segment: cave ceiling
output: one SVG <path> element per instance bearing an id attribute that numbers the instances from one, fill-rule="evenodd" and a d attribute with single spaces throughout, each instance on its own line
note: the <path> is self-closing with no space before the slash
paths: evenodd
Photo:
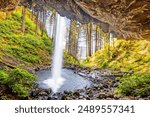
<path id="1" fill-rule="evenodd" d="M 101 26 L 102 29 L 106 32 L 113 32 L 118 36 L 116 37 L 131 38 L 139 39 L 146 38 L 150 39 L 150 0 L 24 0 L 20 2 L 25 5 L 25 4 L 29 4 L 29 6 L 34 5 L 38 9 L 43 8 L 43 7 L 47 9 L 50 7 L 54 9 L 62 16 L 66 16 L 67 18 L 76 20 L 82 23 L 94 22 L 95 23 Z M 19 0 L 0 0 L 1 5 L 0 6 L 0 11 L 9 10 L 14 9 L 17 4 L 21 1 Z"/>

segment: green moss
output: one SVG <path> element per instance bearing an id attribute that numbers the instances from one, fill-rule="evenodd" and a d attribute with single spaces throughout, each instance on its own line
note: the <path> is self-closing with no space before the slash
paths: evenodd
<path id="1" fill-rule="evenodd" d="M 108 50 L 106 46 L 104 49 L 98 51 L 90 57 L 87 58 L 82 64 L 89 67 L 98 68 L 105 68 L 113 70 L 117 70 L 125 72 L 134 72 L 134 74 L 130 75 L 126 75 L 122 78 L 118 78 L 120 79 L 120 83 L 118 85 L 119 87 L 115 92 L 120 95 L 137 96 L 149 96 L 150 94 L 150 85 L 149 87 L 150 81 L 150 42 L 145 40 L 133 41 L 117 40 L 115 43 L 115 47 L 110 47 L 109 55 L 107 54 L 108 52 Z"/>
<path id="2" fill-rule="evenodd" d="M 121 77 L 121 82 L 119 83 L 119 87 L 115 92 L 120 95 L 124 95 L 137 96 L 149 96 L 150 94 L 150 73 L 146 73 L 144 74 L 139 74 L 125 75 L 122 79 Z"/>
<path id="3" fill-rule="evenodd" d="M 28 90 L 31 89 L 34 85 L 34 81 L 36 80 L 36 76 L 23 69 L 17 68 L 15 69 L 10 69 L 0 70 L 0 84 L 5 85 L 11 89 L 12 89 L 12 92 L 21 97 L 25 97 L 28 96 Z"/>
<path id="4" fill-rule="evenodd" d="M 10 74 L 11 80 L 15 81 L 19 83 L 23 83 L 27 81 L 26 80 L 30 79 L 31 82 L 35 80 L 35 79 L 34 75 L 33 75 L 27 71 L 23 69 L 17 68 L 12 70 L 11 70 Z M 30 82 L 27 83 L 30 85 L 31 85 L 33 84 L 29 84 Z"/>
<path id="5" fill-rule="evenodd" d="M 13 69 L 8 68 L 4 70 L 0 70 L 0 84 L 5 85 L 5 86 L 10 88 L 10 91 L 15 94 L 15 96 L 25 97 L 28 95 L 28 91 L 32 88 L 36 79 L 36 76 L 23 69 L 31 68 L 35 68 L 36 66 L 45 65 L 49 64 L 50 60 L 50 56 L 52 49 L 52 40 L 47 36 L 45 31 L 43 37 L 41 37 L 41 33 L 40 29 L 38 29 L 38 33 L 39 34 L 35 35 L 35 31 L 36 25 L 34 20 L 31 20 L 31 14 L 29 10 L 26 11 L 25 22 L 25 30 L 24 34 L 21 30 L 22 21 L 21 16 L 22 18 L 22 9 L 23 8 L 19 7 L 8 16 L 5 19 L 0 17 L 0 62 L 6 64 L 6 66 L 11 66 L 15 68 Z M 1 99 L 5 98 L 5 96 L 1 97 L 0 96 Z M 7 94 L 6 97 L 7 99 Z"/>
<path id="6" fill-rule="evenodd" d="M 20 84 L 14 84 L 13 86 L 12 84 L 12 89 L 14 93 L 18 94 L 19 96 L 24 97 L 28 96 L 28 89 L 22 85 Z"/>
<path id="7" fill-rule="evenodd" d="M 25 20 L 25 33 L 22 33 L 21 28 L 22 19 L 21 21 L 22 14 L 22 10 L 21 7 L 18 7 L 17 10 L 16 10 L 9 15 L 5 20 L 2 19 L 0 23 L 0 44 L 1 42 L 0 49 L 0 60 L 5 63 L 11 62 L 10 63 L 10 64 L 14 64 L 14 61 L 17 66 L 21 65 L 19 64 L 24 64 L 24 67 L 29 67 L 41 65 L 49 64 L 51 51 L 52 51 L 52 42 L 45 32 L 43 37 L 39 36 L 41 35 L 41 31 L 39 29 L 38 34 L 39 35 L 35 35 L 35 29 L 36 27 L 35 22 L 30 19 L 31 15 L 30 11 L 28 10 L 27 9 Z M 10 58 L 6 60 L 5 58 Z"/>
<path id="8" fill-rule="evenodd" d="M 0 71 L 0 84 L 5 84 L 9 82 L 9 75 L 4 71 Z"/>
<path id="9" fill-rule="evenodd" d="M 79 65 L 80 64 L 78 59 L 69 54 L 67 51 L 64 51 L 64 63 L 67 64 Z"/>
<path id="10" fill-rule="evenodd" d="M 145 40 L 139 41 L 133 41 L 117 40 L 115 43 L 116 46 L 114 47 L 111 46 L 110 48 L 109 55 L 107 54 L 108 52 L 108 50 L 106 46 L 104 49 L 98 51 L 90 57 L 86 59 L 83 63 L 83 65 L 91 67 L 107 68 L 108 69 L 124 71 L 133 71 L 139 73 L 145 73 L 150 71 L 150 67 L 149 69 L 150 63 L 150 42 Z"/>

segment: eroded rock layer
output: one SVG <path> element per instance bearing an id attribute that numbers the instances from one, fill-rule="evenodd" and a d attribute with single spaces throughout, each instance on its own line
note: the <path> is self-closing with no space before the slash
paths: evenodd
<path id="1" fill-rule="evenodd" d="M 118 37 L 131 38 L 135 38 L 139 39 L 144 38 L 150 38 L 150 0 L 24 0 L 24 1 L 36 4 L 36 6 L 38 6 L 42 5 L 48 8 L 49 8 L 49 6 L 57 10 L 62 16 L 66 16 L 70 19 L 74 19 L 79 21 L 82 23 L 86 23 L 92 21 L 96 23 L 99 23 L 104 31 L 110 32 L 111 31 L 116 33 Z M 7 1 L 14 1 L 12 0 L 5 0 Z M 3 1 L 5 1 L 4 0 L 0 0 Z"/>
<path id="2" fill-rule="evenodd" d="M 14 10 L 16 7 L 20 2 L 20 0 L 0 0 L 0 11 L 5 12 Z"/>

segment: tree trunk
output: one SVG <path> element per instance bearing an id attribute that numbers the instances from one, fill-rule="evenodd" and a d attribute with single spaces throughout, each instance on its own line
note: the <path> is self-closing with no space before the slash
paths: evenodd
<path id="1" fill-rule="evenodd" d="M 42 27 L 41 32 L 42 30 L 41 34 L 42 38 L 44 34 L 45 22 L 45 11 L 43 11 L 42 20 Z"/>
<path id="2" fill-rule="evenodd" d="M 91 57 L 93 48 L 92 45 L 92 23 L 90 23 L 89 28 L 89 35 L 88 46 L 89 50 L 88 48 L 89 53 L 89 57 L 90 55 Z"/>
<path id="3" fill-rule="evenodd" d="M 36 21 L 36 26 L 35 33 L 37 36 L 38 32 L 38 22 L 39 12 L 37 10 Z"/>
<path id="4" fill-rule="evenodd" d="M 77 47 L 78 39 L 77 41 L 78 36 L 77 38 L 78 34 L 77 29 L 77 21 L 73 21 L 73 25 L 72 36 L 72 47 L 73 45 L 72 51 L 72 55 L 75 57 L 77 57 Z"/>
<path id="5" fill-rule="evenodd" d="M 96 32 L 95 37 L 96 35 L 95 42 L 95 53 L 98 49 L 98 26 L 96 26 Z"/>
<path id="6" fill-rule="evenodd" d="M 111 39 L 109 38 L 111 38 L 111 34 L 109 32 L 108 35 L 107 39 L 108 49 L 108 56 L 110 59 L 110 43 Z"/>
<path id="7" fill-rule="evenodd" d="M 87 23 L 86 28 L 86 57 L 90 56 L 89 55 L 89 27 Z"/>
<path id="8" fill-rule="evenodd" d="M 70 24 L 69 36 L 68 45 L 68 51 L 71 55 L 71 42 L 72 30 L 72 23 L 73 21 L 71 19 Z"/>
<path id="9" fill-rule="evenodd" d="M 80 37 L 80 33 L 79 31 L 77 36 L 76 43 L 76 57 L 77 59 L 78 51 L 78 44 L 79 42 L 78 41 Z"/>
<path id="10" fill-rule="evenodd" d="M 32 15 L 31 20 L 34 21 L 34 7 L 32 7 Z"/>

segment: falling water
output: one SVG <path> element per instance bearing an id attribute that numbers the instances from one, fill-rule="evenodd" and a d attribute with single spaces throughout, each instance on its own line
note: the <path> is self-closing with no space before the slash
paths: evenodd
<path id="1" fill-rule="evenodd" d="M 44 84 L 48 85 L 46 86 L 52 89 L 54 93 L 57 92 L 58 89 L 62 86 L 64 81 L 65 81 L 65 79 L 61 77 L 62 62 L 63 56 L 63 45 L 64 31 L 64 27 L 65 21 L 64 23 L 64 18 L 62 17 L 58 14 L 57 15 L 57 23 L 56 34 L 55 45 L 54 56 L 53 61 L 52 74 L 52 78 L 50 78 L 44 81 Z"/>

